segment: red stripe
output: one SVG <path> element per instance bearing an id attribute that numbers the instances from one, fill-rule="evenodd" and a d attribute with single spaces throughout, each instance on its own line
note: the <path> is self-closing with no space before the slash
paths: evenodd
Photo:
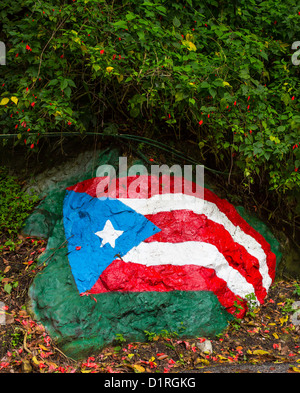
<path id="1" fill-rule="evenodd" d="M 107 267 L 93 287 L 88 293 L 96 294 L 110 292 L 147 292 L 151 291 L 160 292 L 165 292 L 174 291 L 174 288 L 179 291 L 213 291 L 224 308 L 231 314 L 235 314 L 238 311 L 234 304 L 235 302 L 243 308 L 235 316 L 242 318 L 247 308 L 245 301 L 229 290 L 225 281 L 217 277 L 214 270 L 193 265 L 176 266 L 172 265 L 168 265 L 146 266 L 141 264 L 127 263 L 120 260 L 115 260 Z"/>
<path id="2" fill-rule="evenodd" d="M 215 204 L 221 212 L 225 214 L 228 218 L 235 226 L 239 226 L 244 232 L 252 237 L 260 244 L 266 255 L 266 260 L 272 282 L 275 278 L 276 260 L 276 256 L 271 250 L 270 244 L 265 240 L 263 236 L 247 223 L 238 213 L 234 207 L 227 201 L 220 198 L 211 191 L 205 188 L 204 189 L 204 199 Z M 155 190 L 151 190 L 151 176 L 145 175 L 141 176 L 137 176 L 127 177 L 127 190 L 124 186 L 124 182 L 126 178 L 116 178 L 110 189 L 108 186 L 108 191 L 114 191 L 112 193 L 102 194 L 103 196 L 112 197 L 128 197 L 128 192 L 131 186 L 136 185 L 138 190 L 140 191 L 140 198 L 148 198 L 154 195 Z M 198 196 L 198 197 L 202 198 L 201 192 L 197 194 L 193 194 L 195 191 L 196 184 L 181 178 L 180 179 L 167 176 L 162 176 L 159 181 L 159 192 L 160 194 L 168 192 L 168 187 L 165 187 L 170 178 L 170 192 L 174 191 L 175 184 L 178 184 L 178 180 L 183 182 L 185 194 Z M 106 186 L 107 182 L 107 177 L 102 178 L 94 178 L 78 183 L 74 186 L 68 188 L 68 190 L 73 190 L 77 192 L 84 192 L 94 197 L 100 196 L 101 187 L 97 188 L 103 182 Z M 141 186 L 145 183 L 145 187 Z"/>
<path id="3" fill-rule="evenodd" d="M 144 241 L 148 243 L 153 242 L 166 242 L 175 243 L 189 241 L 196 241 L 209 243 L 215 246 L 219 252 L 223 254 L 229 265 L 238 271 L 250 283 L 254 286 L 256 296 L 261 303 L 266 295 L 266 291 L 262 284 L 262 277 L 259 271 L 259 263 L 257 259 L 248 253 L 244 247 L 234 241 L 224 226 L 208 219 L 205 215 L 199 214 L 186 210 L 179 210 L 181 211 L 162 212 L 151 215 L 144 216 L 162 230 Z"/>

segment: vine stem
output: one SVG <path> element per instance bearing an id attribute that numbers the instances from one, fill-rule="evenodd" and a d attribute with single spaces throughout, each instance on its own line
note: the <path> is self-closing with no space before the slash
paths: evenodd
<path id="1" fill-rule="evenodd" d="M 66 17 L 53 32 L 51 36 L 46 44 L 43 49 L 40 56 L 40 59 L 38 71 L 36 79 L 33 83 L 30 89 L 33 89 L 37 80 L 38 80 L 40 74 L 42 61 L 43 57 L 43 55 L 49 44 L 54 37 L 57 31 L 63 26 L 67 19 Z"/>

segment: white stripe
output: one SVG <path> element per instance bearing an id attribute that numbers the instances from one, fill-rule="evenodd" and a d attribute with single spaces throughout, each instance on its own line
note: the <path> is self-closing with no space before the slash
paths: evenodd
<path id="1" fill-rule="evenodd" d="M 255 293 L 253 285 L 247 282 L 245 278 L 236 270 L 229 265 L 227 261 L 214 245 L 208 243 L 191 241 L 193 242 L 171 243 L 156 242 L 146 243 L 141 243 L 132 249 L 122 258 L 124 262 L 128 262 L 137 263 L 148 266 L 167 265 L 176 265 L 180 266 L 189 264 L 214 269 L 217 276 L 225 281 L 228 287 L 234 294 L 244 298 L 246 295 Z"/>
<path id="2" fill-rule="evenodd" d="M 144 198 L 139 199 L 135 198 L 131 199 L 127 198 L 118 198 L 121 202 L 135 210 L 137 212 L 144 215 L 150 214 L 154 214 L 165 211 L 182 210 L 190 210 L 197 214 L 204 214 L 209 219 L 219 224 L 223 225 L 232 237 L 235 242 L 241 245 L 246 249 L 248 253 L 257 258 L 259 265 L 259 271 L 262 277 L 262 284 L 267 292 L 272 282 L 272 280 L 269 274 L 266 259 L 266 255 L 260 244 L 252 237 L 244 232 L 240 227 L 233 224 L 224 213 L 220 211 L 216 204 L 187 194 L 162 194 L 158 195 L 155 195 L 148 199 Z"/>

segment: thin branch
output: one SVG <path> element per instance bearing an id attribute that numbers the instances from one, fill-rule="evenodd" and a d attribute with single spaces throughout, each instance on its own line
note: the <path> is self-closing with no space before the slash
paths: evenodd
<path id="1" fill-rule="evenodd" d="M 43 55 L 49 44 L 54 37 L 56 33 L 63 25 L 66 22 L 67 18 L 63 20 L 56 29 L 57 30 L 54 30 L 50 38 L 44 47 L 42 51 L 40 56 L 40 60 L 38 72 L 35 82 L 34 81 L 30 89 L 33 89 L 34 86 L 39 77 L 41 68 L 42 61 Z"/>

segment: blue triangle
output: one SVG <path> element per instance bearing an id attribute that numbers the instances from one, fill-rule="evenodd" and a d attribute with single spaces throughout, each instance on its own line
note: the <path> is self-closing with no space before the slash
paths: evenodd
<path id="1" fill-rule="evenodd" d="M 66 191 L 63 208 L 63 220 L 69 255 L 69 261 L 74 279 L 80 293 L 84 292 L 92 288 L 101 274 L 110 264 L 114 260 L 125 255 L 134 247 L 138 246 L 141 242 L 160 231 L 160 229 L 151 222 L 144 216 L 138 213 L 117 199 L 107 198 L 99 198 L 92 197 L 85 193 L 79 193 L 72 191 Z M 123 232 L 115 241 L 115 248 L 108 243 L 101 247 L 102 239 L 95 233 L 102 230 L 109 219 L 114 228 Z"/>

